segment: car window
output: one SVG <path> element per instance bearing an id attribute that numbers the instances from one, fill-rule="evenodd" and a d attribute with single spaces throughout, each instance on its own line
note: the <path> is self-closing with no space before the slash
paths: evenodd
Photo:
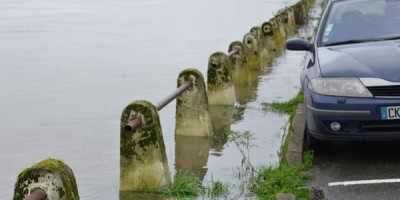
<path id="1" fill-rule="evenodd" d="M 342 41 L 355 40 L 364 40 L 375 39 L 395 35 L 400 35 L 400 0 L 358 0 L 354 1 L 341 1 L 333 2 L 321 36 L 323 45 Z"/>

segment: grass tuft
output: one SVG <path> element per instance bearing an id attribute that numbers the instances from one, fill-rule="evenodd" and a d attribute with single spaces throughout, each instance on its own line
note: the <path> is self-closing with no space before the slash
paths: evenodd
<path id="1" fill-rule="evenodd" d="M 224 195 L 227 195 L 229 191 L 229 189 L 228 191 L 229 185 L 218 180 L 219 181 L 216 181 L 212 180 L 211 185 L 207 187 L 204 188 L 204 192 L 208 197 L 213 199 Z"/>
<path id="2" fill-rule="evenodd" d="M 266 103 L 262 103 L 263 109 L 263 111 L 271 111 L 283 114 L 290 114 L 294 112 L 297 107 L 298 104 L 303 102 L 303 93 L 300 91 L 297 95 L 297 96 L 293 98 L 286 102 L 280 102 Z"/>
<path id="3" fill-rule="evenodd" d="M 201 184 L 197 178 L 190 176 L 187 172 L 181 171 L 175 174 L 174 181 L 171 187 L 163 187 L 156 190 L 155 193 L 162 194 L 160 195 L 178 198 L 197 197 L 199 194 L 202 188 Z"/>
<path id="4" fill-rule="evenodd" d="M 303 164 L 299 165 L 289 165 L 282 163 L 277 167 L 263 167 L 258 175 L 257 181 L 252 184 L 250 190 L 256 194 L 262 199 L 274 199 L 277 193 L 290 193 L 295 194 L 297 198 L 308 198 L 309 192 L 309 188 L 304 185 L 304 180 L 310 180 L 313 176 L 310 172 L 305 171 L 312 166 L 313 151 L 306 151 L 304 154 L 304 159 Z"/>

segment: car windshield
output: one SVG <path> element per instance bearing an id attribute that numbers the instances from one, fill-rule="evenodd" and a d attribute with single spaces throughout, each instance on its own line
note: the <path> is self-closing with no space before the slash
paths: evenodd
<path id="1" fill-rule="evenodd" d="M 333 2 L 321 36 L 322 37 L 321 41 L 323 46 L 353 43 L 357 43 L 369 41 L 375 41 L 393 39 L 399 39 L 400 33 L 400 0 L 356 0 L 354 1 L 339 1 Z"/>

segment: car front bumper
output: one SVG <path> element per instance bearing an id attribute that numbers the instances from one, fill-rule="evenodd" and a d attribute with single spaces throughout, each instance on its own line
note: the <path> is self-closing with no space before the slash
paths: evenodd
<path id="1" fill-rule="evenodd" d="M 307 126 L 309 133 L 317 139 L 326 140 L 400 140 L 400 119 L 390 120 L 382 120 L 381 115 L 381 106 L 400 106 L 400 98 L 358 98 L 340 97 L 321 95 L 310 92 L 309 95 L 305 95 L 306 114 Z M 340 125 L 340 130 L 334 131 L 330 126 L 332 122 L 338 122 Z"/>

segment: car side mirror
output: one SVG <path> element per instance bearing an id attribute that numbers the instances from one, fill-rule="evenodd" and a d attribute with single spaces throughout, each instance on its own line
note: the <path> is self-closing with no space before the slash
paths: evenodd
<path id="1" fill-rule="evenodd" d="M 286 41 L 286 49 L 296 51 L 308 51 L 313 52 L 313 45 L 307 41 L 303 39 L 298 38 L 294 38 Z"/>

